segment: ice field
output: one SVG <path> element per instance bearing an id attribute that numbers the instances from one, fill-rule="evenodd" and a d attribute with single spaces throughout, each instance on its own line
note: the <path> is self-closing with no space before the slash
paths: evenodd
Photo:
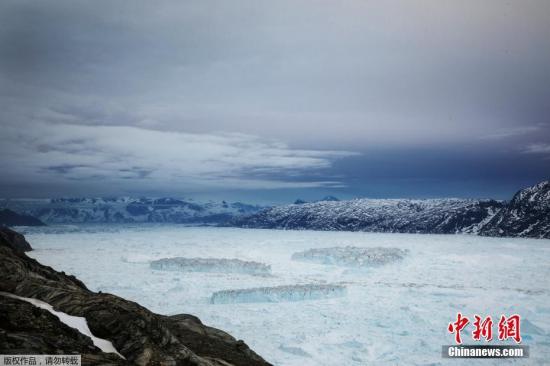
<path id="1" fill-rule="evenodd" d="M 92 290 L 113 293 L 138 302 L 153 311 L 165 314 L 189 313 L 198 316 L 204 323 L 224 330 L 241 339 L 268 361 L 276 365 L 353 365 L 378 364 L 421 365 L 472 364 L 470 360 L 446 359 L 441 358 L 441 345 L 453 344 L 453 335 L 447 332 L 447 323 L 454 321 L 458 311 L 473 319 L 474 314 L 497 316 L 521 314 L 523 344 L 530 345 L 530 358 L 513 360 L 485 360 L 474 362 L 486 365 L 507 364 L 548 364 L 550 360 L 550 240 L 489 238 L 466 235 L 428 235 L 264 230 L 139 224 L 120 226 L 53 226 L 23 230 L 35 250 L 28 254 L 44 264 L 77 276 Z M 464 344 L 473 343 L 470 325 L 463 333 Z M 151 261 L 181 257 L 176 261 L 168 260 L 152 266 Z M 496 339 L 490 344 L 503 344 Z"/>

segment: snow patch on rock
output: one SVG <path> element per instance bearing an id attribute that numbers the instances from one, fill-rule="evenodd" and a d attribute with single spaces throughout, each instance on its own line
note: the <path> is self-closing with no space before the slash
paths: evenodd
<path id="1" fill-rule="evenodd" d="M 43 301 L 32 298 L 21 297 L 10 293 L 0 292 L 0 295 L 28 302 L 37 307 L 46 310 L 59 319 L 60 321 L 68 326 L 77 330 L 82 334 L 90 338 L 95 346 L 99 348 L 103 352 L 110 353 L 114 353 L 124 359 L 126 358 L 118 352 L 111 342 L 105 339 L 99 338 L 93 335 L 88 326 L 86 319 L 83 317 L 79 317 L 66 314 L 66 313 L 54 310 L 51 305 Z"/>

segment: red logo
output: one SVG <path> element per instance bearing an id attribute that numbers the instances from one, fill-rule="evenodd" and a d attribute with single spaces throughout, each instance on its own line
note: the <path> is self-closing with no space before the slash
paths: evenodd
<path id="1" fill-rule="evenodd" d="M 481 317 L 477 315 L 475 315 L 474 327 L 476 327 L 472 333 L 472 338 L 478 341 L 484 338 L 488 342 L 492 340 L 492 328 L 493 322 L 491 316 L 487 316 L 482 322 Z"/>
<path id="2" fill-rule="evenodd" d="M 457 318 L 456 322 L 448 324 L 448 331 L 451 333 L 455 333 L 455 341 L 457 344 L 461 344 L 462 342 L 460 333 L 463 329 L 469 322 L 469 320 L 467 317 L 463 317 L 461 313 L 457 313 Z"/>
<path id="3" fill-rule="evenodd" d="M 505 340 L 509 338 L 515 339 L 516 344 L 521 342 L 520 327 L 520 315 L 515 314 L 507 318 L 502 314 L 498 324 L 499 334 L 499 340 Z"/>
<path id="4" fill-rule="evenodd" d="M 520 322 L 521 320 L 519 315 L 515 314 L 507 318 L 505 315 L 501 315 L 498 325 L 498 339 L 502 341 L 512 338 L 517 343 L 521 343 Z M 475 319 L 473 323 L 472 340 L 479 341 L 483 338 L 488 342 L 493 339 L 493 321 L 491 315 L 483 318 L 476 314 L 474 317 Z M 454 334 L 456 344 L 462 344 L 461 333 L 470 322 L 469 318 L 462 315 L 459 311 L 455 322 L 449 323 L 448 328 L 449 333 Z"/>

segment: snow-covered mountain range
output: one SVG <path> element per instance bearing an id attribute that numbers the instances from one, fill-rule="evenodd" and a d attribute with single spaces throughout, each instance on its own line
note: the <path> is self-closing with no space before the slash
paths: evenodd
<path id="1" fill-rule="evenodd" d="M 17 212 L 33 216 L 48 224 L 87 223 L 121 223 L 144 222 L 173 223 L 190 223 L 213 224 L 225 222 L 236 216 L 255 213 L 264 207 L 235 202 L 231 203 L 223 201 L 219 202 L 197 202 L 193 200 L 186 200 L 171 198 L 144 198 L 117 197 L 113 198 L 70 198 L 46 199 L 0 200 L 0 207 L 7 208 Z"/>
<path id="2" fill-rule="evenodd" d="M 412 233 L 433 233 L 442 234 L 469 233 L 490 236 L 510 236 L 550 238 L 550 182 L 546 181 L 520 191 L 509 201 L 462 199 L 358 199 L 341 201 L 329 196 L 325 200 L 308 203 L 300 199 L 294 204 L 270 207 L 265 207 L 237 202 L 218 201 L 200 202 L 191 199 L 118 197 L 112 198 L 81 198 L 0 200 L 0 209 L 6 208 L 21 214 L 34 216 L 47 224 L 112 223 L 150 222 L 165 223 L 210 224 L 251 228 L 296 229 Z"/>
<path id="3" fill-rule="evenodd" d="M 550 238 L 550 181 L 545 181 L 533 186 L 522 190 L 516 193 L 512 200 L 489 221 L 482 229 L 480 234 L 490 236 L 512 236 L 529 237 Z"/>
<path id="4" fill-rule="evenodd" d="M 235 226 L 254 228 L 300 229 L 356 231 L 418 233 L 477 233 L 483 224 L 491 219 L 503 207 L 504 203 L 492 200 L 429 199 L 425 200 L 395 199 L 357 199 L 346 201 L 325 201 L 273 207 L 248 216 L 236 218 L 232 222 Z"/>
<path id="5" fill-rule="evenodd" d="M 232 225 L 241 227 L 256 228 L 331 230 L 412 233 L 469 233 L 493 236 L 512 236 L 550 238 L 550 182 L 546 181 L 518 192 L 510 202 L 489 200 L 451 199 L 430 199 L 422 200 L 400 199 L 360 199 L 345 201 L 326 201 L 288 205 L 269 208 L 253 214 L 233 219 Z"/>

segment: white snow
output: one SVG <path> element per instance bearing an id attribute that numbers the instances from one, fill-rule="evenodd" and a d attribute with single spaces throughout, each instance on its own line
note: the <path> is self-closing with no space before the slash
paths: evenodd
<path id="1" fill-rule="evenodd" d="M 27 238 L 35 250 L 27 254 L 45 264 L 77 276 L 92 290 L 110 292 L 137 302 L 153 311 L 164 314 L 190 313 L 198 316 L 205 324 L 219 328 L 246 342 L 250 347 L 275 365 L 295 366 L 388 364 L 411 365 L 469 365 L 466 361 L 441 359 L 441 346 L 454 342 L 446 327 L 459 311 L 471 317 L 475 314 L 497 316 L 518 313 L 527 326 L 522 331 L 523 343 L 530 346 L 530 358 L 516 364 L 545 364 L 550 358 L 550 240 L 517 238 L 492 238 L 467 235 L 432 235 L 264 230 L 251 230 L 231 228 L 196 228 L 173 225 L 136 225 L 132 226 L 83 226 L 79 232 L 72 228 L 68 232 L 53 227 L 27 229 Z M 300 301 L 211 304 L 212 294 L 219 291 L 308 284 L 340 284 L 346 287 L 346 296 Z M 362 248 L 397 248 L 408 251 L 404 259 L 390 264 L 363 269 L 297 261 L 290 259 L 294 253 L 317 248 L 344 247 L 348 246 Z M 160 271 L 149 268 L 149 261 L 170 257 L 201 258 L 234 258 L 271 265 L 272 276 L 254 276 L 244 273 L 224 273 Z M 484 360 L 483 365 L 499 365 L 503 360 Z M 463 337 L 471 340 L 469 327 Z"/>
<path id="2" fill-rule="evenodd" d="M 68 326 L 77 330 L 82 334 L 90 338 L 95 346 L 99 348 L 103 352 L 110 353 L 114 353 L 125 359 L 124 356 L 119 353 L 110 341 L 94 336 L 89 328 L 86 320 L 84 317 L 80 317 L 69 315 L 63 312 L 57 311 L 49 304 L 37 299 L 18 296 L 10 293 L 0 292 L 1 295 L 17 299 L 28 302 L 37 307 L 46 310 L 59 319 L 60 321 Z"/>

